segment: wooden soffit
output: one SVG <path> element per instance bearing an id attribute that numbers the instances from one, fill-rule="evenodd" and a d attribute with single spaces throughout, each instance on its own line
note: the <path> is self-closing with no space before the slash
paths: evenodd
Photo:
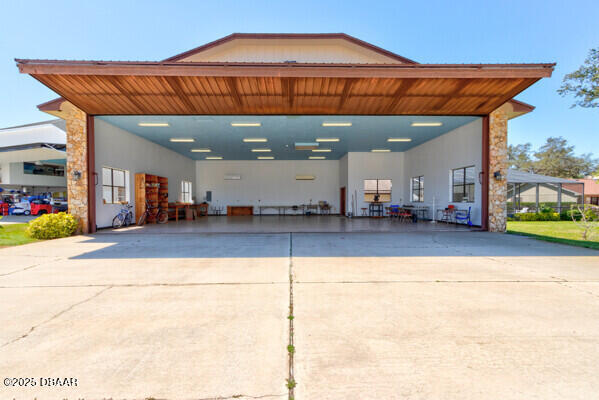
<path id="1" fill-rule="evenodd" d="M 451 65 L 413 64 L 409 65 L 319 64 L 181 63 L 157 62 L 119 62 L 16 60 L 20 72 L 29 74 L 85 112 L 94 115 L 199 115 L 203 114 L 220 115 L 268 114 L 273 115 L 305 114 L 386 115 L 485 115 L 494 110 L 543 77 L 550 77 L 555 64 L 467 64 Z"/>

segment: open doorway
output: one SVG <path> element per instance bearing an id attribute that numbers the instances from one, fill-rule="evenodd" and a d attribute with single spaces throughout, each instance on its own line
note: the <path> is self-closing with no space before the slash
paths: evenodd
<path id="1" fill-rule="evenodd" d="M 346 187 L 341 187 L 340 190 L 340 206 L 339 211 L 341 216 L 345 216 L 346 214 Z"/>

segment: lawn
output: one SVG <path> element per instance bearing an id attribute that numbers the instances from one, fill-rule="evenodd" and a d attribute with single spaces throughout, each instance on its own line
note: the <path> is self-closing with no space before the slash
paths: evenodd
<path id="1" fill-rule="evenodd" d="M 12 246 L 24 244 L 34 242 L 38 239 L 33 239 L 26 235 L 25 230 L 27 226 L 26 222 L 21 224 L 6 224 L 0 225 L 0 247 Z"/>
<path id="2" fill-rule="evenodd" d="M 582 247 L 585 247 L 599 250 L 599 234 L 595 235 L 592 240 L 581 240 L 581 230 L 573 221 L 549 221 L 533 222 L 509 221 L 507 224 L 507 232 L 513 234 L 526 235 L 541 240 L 560 243 Z"/>

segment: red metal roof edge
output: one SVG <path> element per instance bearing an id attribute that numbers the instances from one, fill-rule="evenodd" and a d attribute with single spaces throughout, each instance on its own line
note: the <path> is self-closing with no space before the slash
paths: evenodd
<path id="1" fill-rule="evenodd" d="M 283 66 L 294 67 L 336 67 L 367 68 L 404 68 L 408 69 L 429 68 L 476 68 L 480 69 L 485 68 L 553 68 L 557 63 L 499 63 L 485 64 L 477 63 L 469 64 L 465 63 L 459 64 L 367 64 L 341 63 L 276 63 L 254 62 L 187 62 L 183 63 L 179 62 L 155 61 L 114 61 L 92 60 L 61 60 L 39 59 L 21 59 L 15 58 L 16 64 L 63 65 L 95 65 L 100 66 L 105 65 L 146 66 L 175 66 L 179 67 L 184 66 L 221 66 L 225 67 L 230 66 L 246 66 L 250 67 L 254 66 L 275 67 Z"/>
<path id="2" fill-rule="evenodd" d="M 62 97 L 61 97 L 45 102 L 36 106 L 41 111 L 45 112 L 52 111 L 60 111 L 60 105 L 65 101 L 67 101 Z"/>
<path id="3" fill-rule="evenodd" d="M 535 106 L 523 102 L 515 99 L 512 99 L 509 101 L 512 105 L 513 111 L 517 113 L 523 113 L 523 114 L 531 112 L 535 109 Z"/>
<path id="4" fill-rule="evenodd" d="M 404 57 L 344 33 L 234 33 L 203 45 L 168 58 L 162 61 L 179 61 L 182 59 L 201 52 L 236 39 L 342 39 L 353 43 L 404 63 L 411 64 L 418 64 L 414 61 Z"/>

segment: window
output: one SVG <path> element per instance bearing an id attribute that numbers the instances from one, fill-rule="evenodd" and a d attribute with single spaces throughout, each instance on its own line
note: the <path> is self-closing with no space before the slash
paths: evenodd
<path id="1" fill-rule="evenodd" d="M 420 177 L 413 177 L 411 181 L 411 184 L 412 202 L 422 202 L 424 201 L 423 192 L 423 176 L 418 176 Z"/>
<path id="2" fill-rule="evenodd" d="M 187 181 L 182 181 L 181 184 L 181 201 L 184 203 L 192 203 L 192 183 Z"/>
<path id="3" fill-rule="evenodd" d="M 40 162 L 36 163 L 24 162 L 23 165 L 24 174 L 40 175 L 51 176 L 64 176 L 64 166 L 60 165 L 46 164 Z"/>
<path id="4" fill-rule="evenodd" d="M 595 205 L 599 205 L 599 197 L 594 197 L 593 195 L 590 200 L 590 204 Z"/>
<path id="5" fill-rule="evenodd" d="M 129 201 L 129 192 L 128 188 L 129 178 L 129 172 L 127 171 L 109 167 L 102 167 L 103 200 L 104 204 L 115 204 L 127 202 Z"/>
<path id="6" fill-rule="evenodd" d="M 364 181 L 364 201 L 367 202 L 379 201 L 383 202 L 387 202 L 391 201 L 392 184 L 392 180 L 388 179 L 368 179 Z"/>
<path id="7" fill-rule="evenodd" d="M 452 170 L 452 202 L 474 202 L 475 178 L 475 166 L 470 166 Z"/>

